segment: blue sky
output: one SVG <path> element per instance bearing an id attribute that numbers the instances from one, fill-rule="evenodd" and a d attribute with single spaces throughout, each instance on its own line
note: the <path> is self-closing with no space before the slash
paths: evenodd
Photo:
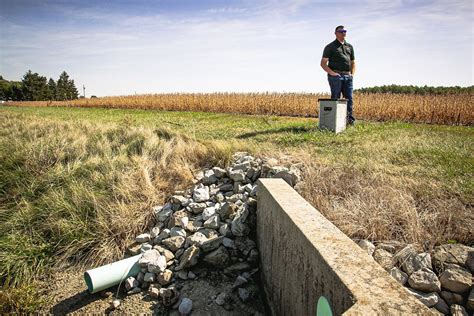
<path id="1" fill-rule="evenodd" d="M 235 0 L 225 1 L 220 0 L 94 1 L 44 1 L 0 0 L 0 74 L 7 79 L 19 80 L 28 69 L 56 79 L 62 70 L 66 70 L 75 81 L 78 88 L 85 84 L 87 95 L 124 95 L 138 93 L 234 91 L 329 92 L 326 76 L 319 64 L 324 45 L 334 40 L 334 27 L 342 23 L 348 30 L 347 39 L 355 48 L 357 70 L 354 80 L 354 88 L 386 84 L 441 85 L 473 85 L 473 0 L 433 1 L 377 1 L 373 0 L 349 1 L 266 0 L 260 1 Z"/>

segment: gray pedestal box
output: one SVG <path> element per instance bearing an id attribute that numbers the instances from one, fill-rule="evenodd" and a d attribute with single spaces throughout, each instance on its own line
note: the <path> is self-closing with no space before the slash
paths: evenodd
<path id="1" fill-rule="evenodd" d="M 336 133 L 342 132 L 346 128 L 347 106 L 347 99 L 319 99 L 319 129 L 326 129 L 332 131 Z"/>

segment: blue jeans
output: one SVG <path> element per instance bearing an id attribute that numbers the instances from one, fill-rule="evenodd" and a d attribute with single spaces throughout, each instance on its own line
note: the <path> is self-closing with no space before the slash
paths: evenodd
<path id="1" fill-rule="evenodd" d="M 331 98 L 340 98 L 342 92 L 343 97 L 347 100 L 347 122 L 352 124 L 355 120 L 353 113 L 353 80 L 352 75 L 346 75 L 332 76 L 328 74 L 328 79 L 331 90 Z"/>

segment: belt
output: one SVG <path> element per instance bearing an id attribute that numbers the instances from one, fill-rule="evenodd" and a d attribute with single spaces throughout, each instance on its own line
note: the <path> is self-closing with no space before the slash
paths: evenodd
<path id="1" fill-rule="evenodd" d="M 344 71 L 336 70 L 332 70 L 335 72 L 341 74 L 347 74 L 348 75 L 352 73 L 349 71 Z"/>

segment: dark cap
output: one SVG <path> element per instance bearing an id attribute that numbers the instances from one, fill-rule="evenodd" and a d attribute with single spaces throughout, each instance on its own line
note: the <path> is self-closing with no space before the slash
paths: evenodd
<path id="1" fill-rule="evenodd" d="M 341 30 L 339 29 L 344 29 L 344 26 L 342 25 L 340 25 L 336 27 L 335 30 L 336 31 Z"/>

